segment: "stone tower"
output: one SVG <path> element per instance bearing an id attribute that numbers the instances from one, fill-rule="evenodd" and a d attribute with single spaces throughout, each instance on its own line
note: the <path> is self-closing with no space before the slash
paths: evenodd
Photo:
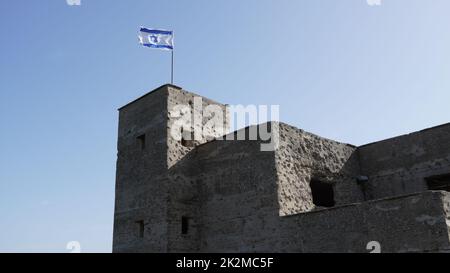
<path id="1" fill-rule="evenodd" d="M 177 163 L 182 161 L 196 146 L 221 135 L 227 130 L 227 121 L 226 106 L 183 90 L 175 85 L 165 85 L 156 89 L 119 109 L 118 153 L 116 183 L 116 193 L 113 250 L 117 252 L 149 252 L 188 251 L 195 247 L 197 233 L 194 214 L 198 211 L 194 186 L 195 181 L 180 180 L 178 175 L 170 174 L 169 170 Z M 204 126 L 202 118 L 203 110 L 207 105 L 216 105 L 222 108 L 225 121 L 222 128 L 208 128 Z M 182 115 L 189 115 L 193 118 L 191 124 L 185 125 L 179 133 L 174 133 L 174 123 Z M 183 236 L 182 240 L 170 237 L 183 235 L 186 231 L 180 229 L 186 229 L 188 224 L 190 229 L 189 236 Z M 195 136 L 196 130 L 204 132 L 201 136 Z M 178 108 L 180 105 L 186 108 Z"/>

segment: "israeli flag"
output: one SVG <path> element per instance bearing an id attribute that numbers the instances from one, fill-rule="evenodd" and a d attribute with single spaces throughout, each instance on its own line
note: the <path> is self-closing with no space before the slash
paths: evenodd
<path id="1" fill-rule="evenodd" d="M 173 31 L 159 30 L 153 29 L 149 29 L 142 27 L 141 26 L 139 37 L 140 44 L 147 47 L 160 49 L 167 50 L 173 50 Z"/>

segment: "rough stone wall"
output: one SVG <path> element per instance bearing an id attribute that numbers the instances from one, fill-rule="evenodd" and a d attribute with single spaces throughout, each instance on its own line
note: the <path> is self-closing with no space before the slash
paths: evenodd
<path id="1" fill-rule="evenodd" d="M 445 215 L 445 224 L 446 222 L 449 238 L 450 241 L 450 194 L 446 193 L 444 194 L 443 195 L 443 207 Z M 450 249 L 447 251 L 450 252 Z"/>
<path id="2" fill-rule="evenodd" d="M 179 200 L 177 210 L 193 218 L 193 230 L 189 235 L 171 237 L 170 251 L 229 252 L 369 252 L 366 248 L 367 243 L 375 240 L 381 243 L 383 252 L 445 251 L 449 248 L 449 236 L 443 202 L 443 196 L 449 199 L 448 194 L 433 192 L 362 203 L 353 202 L 362 201 L 362 192 L 355 180 L 355 175 L 359 173 L 359 167 L 354 147 L 321 138 L 280 123 L 280 149 L 273 152 L 260 152 L 261 141 L 216 141 L 199 146 L 180 161 L 172 169 L 173 181 L 177 181 L 170 196 Z M 299 204 L 287 206 L 287 202 L 294 200 L 295 190 L 288 187 L 297 187 L 291 175 L 298 172 L 304 176 L 298 176 L 305 184 L 299 194 L 309 192 L 309 181 L 312 176 L 334 183 L 338 204 L 335 208 L 303 211 L 293 211 L 288 208 L 304 205 L 311 201 L 311 196 L 299 200 Z M 339 189 L 346 189 L 347 194 L 340 194 Z M 350 202 L 355 204 L 339 206 Z M 175 229 L 174 234 L 180 231 Z"/>
<path id="3" fill-rule="evenodd" d="M 201 218 L 199 214 L 201 204 L 198 185 L 201 172 L 198 167 L 196 152 L 196 147 L 223 135 L 228 132 L 229 118 L 226 105 L 221 104 L 193 93 L 171 87 L 169 90 L 168 103 L 167 130 L 167 164 L 169 168 L 168 207 L 167 222 L 168 220 L 168 251 L 172 252 L 195 251 L 199 250 Z M 207 113 L 207 107 L 212 105 L 216 106 L 221 112 L 223 123 L 212 126 L 208 121 L 214 117 Z M 183 132 L 185 138 L 190 138 L 191 134 L 189 132 L 201 134 L 194 135 L 194 147 L 189 147 L 183 146 L 181 141 L 175 137 L 177 136 L 181 137 Z M 182 132 L 176 129 L 175 123 L 183 117 L 188 116 L 189 124 L 186 124 L 188 129 Z M 187 217 L 189 222 L 189 232 L 186 234 L 181 234 L 182 217 Z M 184 110 L 179 107 L 183 105 L 188 107 Z"/>
<path id="4" fill-rule="evenodd" d="M 189 251 L 197 249 L 198 235 L 195 229 L 197 225 L 195 215 L 199 209 L 197 194 L 194 182 L 188 172 L 176 170 L 182 168 L 177 166 L 195 147 L 227 132 L 228 120 L 228 113 L 225 105 L 219 104 L 203 97 L 198 109 L 194 109 L 195 97 L 199 96 L 172 85 L 165 85 L 155 90 L 120 109 L 119 122 L 118 153 L 117 165 L 115 219 L 114 230 L 114 252 L 146 252 Z M 190 109 L 180 115 L 200 115 L 199 124 L 189 124 L 193 133 L 194 128 L 204 130 L 208 138 L 196 139 L 193 147 L 186 147 L 182 145 L 180 140 L 175 139 L 172 134 L 172 127 L 177 118 L 174 108 L 180 105 L 188 105 Z M 210 104 L 216 105 L 222 110 L 225 123 L 217 128 L 208 126 L 209 115 L 202 119 L 203 110 Z M 190 230 L 189 234 L 181 236 L 181 216 L 190 216 Z M 145 149 L 141 149 L 141 144 L 137 138 L 145 134 Z M 144 222 L 145 226 L 144 237 L 140 237 L 140 221 Z M 195 161 L 191 161 L 189 167 L 194 166 Z"/>
<path id="5" fill-rule="evenodd" d="M 424 178 L 435 175 L 450 173 L 450 124 L 443 125 L 406 135 L 359 147 L 358 152 L 360 160 L 361 169 L 361 173 L 369 177 L 369 182 L 367 188 L 367 195 L 368 199 L 376 199 L 424 191 L 428 189 Z"/>
<path id="6" fill-rule="evenodd" d="M 356 182 L 356 177 L 359 173 L 359 166 L 357 157 L 355 152 L 356 148 L 350 145 L 341 143 L 323 138 L 296 128 L 286 124 L 280 123 L 280 146 L 275 155 L 278 176 L 280 208 L 280 216 L 289 215 L 313 210 L 315 206 L 313 203 L 311 191 L 309 184 L 312 178 L 331 183 L 334 189 L 336 205 L 340 205 L 360 201 L 363 199 L 361 190 Z"/>
<path id="7" fill-rule="evenodd" d="M 249 252 L 263 249 L 269 251 L 269 245 L 260 239 L 264 237 L 275 242 L 277 237 L 278 213 L 279 209 L 277 199 L 276 171 L 274 161 L 274 152 L 260 152 L 260 141 L 233 141 L 217 140 L 199 146 L 194 150 L 186 155 L 170 169 L 171 185 L 170 197 L 172 201 L 170 210 L 173 215 L 174 219 L 181 219 L 181 216 L 187 216 L 192 219 L 192 226 L 188 235 L 180 234 L 180 223 L 174 222 L 172 235 L 170 236 L 169 251 L 175 252 L 184 251 L 218 252 L 241 251 Z"/>
<path id="8" fill-rule="evenodd" d="M 286 233 L 290 233 L 293 237 L 283 245 L 282 251 L 299 252 L 370 252 L 366 248 L 368 242 L 375 241 L 380 243 L 382 252 L 442 252 L 450 249 L 448 229 L 445 218 L 443 200 L 449 198 L 449 193 L 443 192 L 425 192 L 423 193 L 353 204 L 339 207 L 291 216 L 283 217 L 280 221 L 285 221 Z"/>
<path id="9" fill-rule="evenodd" d="M 166 137 L 167 97 L 167 87 L 162 87 L 119 110 L 118 148 L 114 229 L 113 252 L 162 252 L 167 251 L 167 175 L 167 161 L 166 157 L 167 151 Z M 138 221 L 144 221 L 144 238 L 140 238 L 140 226 Z M 145 149 L 142 149 L 142 145 L 137 138 L 145 133 Z"/>
<path id="10" fill-rule="evenodd" d="M 174 111 L 179 104 L 194 106 L 194 94 L 170 85 L 166 85 L 120 109 L 113 252 L 367 252 L 365 243 L 374 240 L 380 241 L 384 252 L 449 251 L 450 198 L 448 193 L 432 192 L 361 203 L 366 198 L 381 198 L 426 190 L 423 177 L 450 172 L 450 125 L 440 127 L 358 148 L 319 137 L 282 123 L 277 123 L 280 134 L 278 150 L 265 152 L 261 151 L 262 140 L 247 140 L 237 141 L 211 140 L 223 128 L 208 127 L 203 117 L 198 124 L 189 124 L 189 131 L 205 128 L 211 138 L 194 140 L 192 147 L 187 147 L 171 135 L 179 115 L 200 115 L 210 104 L 218 105 L 226 118 L 223 126 L 227 131 L 229 124 L 226 106 L 204 98 L 200 108 L 181 113 Z M 314 206 L 309 185 L 312 178 L 333 184 L 337 208 L 323 210 Z M 357 175 L 369 175 L 369 184 L 364 195 L 356 180 Z M 190 220 L 188 234 L 181 234 L 182 216 Z M 146 148 L 142 149 L 137 137 L 146 134 Z M 140 236 L 139 221 L 144 223 L 144 237 Z M 253 127 L 242 129 L 247 133 Z"/>
<path id="11" fill-rule="evenodd" d="M 260 152 L 260 141 L 214 141 L 198 148 L 199 160 L 199 187 L 201 204 L 202 226 L 201 233 L 202 233 L 200 250 L 206 252 L 224 252 L 237 251 L 241 252 L 264 251 L 270 251 L 271 245 L 277 241 L 278 236 L 276 232 L 279 224 L 278 214 L 279 208 L 277 196 L 276 172 L 273 152 Z"/>
<path id="12" fill-rule="evenodd" d="M 167 122 L 167 136 L 168 158 L 167 163 L 169 168 L 174 165 L 197 146 L 222 136 L 228 133 L 229 125 L 229 116 L 227 106 L 196 94 L 180 89 L 171 87 L 169 89 L 167 105 L 168 109 Z M 175 130 L 174 125 L 176 121 L 181 120 L 182 116 L 190 116 L 191 123 L 185 127 L 189 127 L 191 132 L 203 132 L 205 133 L 198 136 L 201 138 L 195 137 L 193 147 L 186 147 L 182 145 L 180 140 L 175 139 L 173 132 L 176 131 L 175 135 L 181 137 L 183 133 L 184 137 L 191 136 L 185 129 L 184 133 Z M 224 123 L 217 127 L 208 125 L 208 120 L 212 118 L 204 111 L 210 105 L 218 106 L 221 110 Z M 195 108 L 195 100 L 201 98 L 201 105 L 197 108 Z M 180 107 L 182 104 L 188 107 L 190 111 L 182 111 Z M 197 116 L 199 122 L 195 123 L 194 121 Z"/>

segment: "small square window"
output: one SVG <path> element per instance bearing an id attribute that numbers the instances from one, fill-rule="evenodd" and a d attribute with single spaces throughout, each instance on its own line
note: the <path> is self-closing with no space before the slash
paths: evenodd
<path id="1" fill-rule="evenodd" d="M 445 175 L 430 176 L 432 177 L 425 178 L 429 190 L 443 191 L 447 191 L 450 192 L 450 174 L 443 174 Z"/>
<path id="2" fill-rule="evenodd" d="M 137 139 L 140 149 L 143 150 L 146 148 L 146 135 L 144 134 L 139 136 L 138 135 Z"/>
<path id="3" fill-rule="evenodd" d="M 138 237 L 140 238 L 144 238 L 145 228 L 145 224 L 143 220 L 139 220 L 141 221 L 136 221 L 138 232 Z"/>
<path id="4" fill-rule="evenodd" d="M 311 193 L 312 191 L 313 202 L 316 206 L 323 207 L 333 207 L 335 204 L 333 186 L 331 183 L 327 183 L 317 180 L 313 179 L 310 183 Z"/>
<path id="5" fill-rule="evenodd" d="M 189 230 L 189 225 L 190 219 L 187 217 L 183 216 L 182 218 L 181 225 L 181 234 L 185 235 L 188 234 Z"/>
<path id="6" fill-rule="evenodd" d="M 182 146 L 187 147 L 193 147 L 195 146 L 194 137 L 194 132 L 186 131 L 188 132 L 182 132 L 182 137 L 181 142 Z"/>

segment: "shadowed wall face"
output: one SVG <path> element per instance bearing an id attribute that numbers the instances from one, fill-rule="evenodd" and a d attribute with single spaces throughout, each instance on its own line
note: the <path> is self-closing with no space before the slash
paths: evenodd
<path id="1" fill-rule="evenodd" d="M 445 192 L 426 192 L 416 194 L 353 204 L 314 212 L 285 217 L 281 221 L 285 223 L 285 233 L 291 235 L 291 239 L 284 242 L 283 251 L 304 252 L 357 252 L 361 253 L 368 252 L 367 245 L 370 241 L 375 241 L 380 244 L 382 253 L 397 252 L 446 252 L 450 250 L 449 229 L 447 222 L 449 218 L 450 194 Z"/>
<path id="2" fill-rule="evenodd" d="M 428 178 L 450 174 L 450 124 L 444 125 L 403 136 L 398 137 L 359 147 L 358 149 L 361 165 L 361 173 L 369 177 L 368 187 L 367 191 L 369 199 L 376 199 L 424 191 L 428 189 L 437 189 L 435 188 L 428 188 L 427 179 Z"/>
<path id="3" fill-rule="evenodd" d="M 175 166 L 198 145 L 205 143 L 208 139 L 188 139 L 190 145 L 186 145 L 186 141 L 176 139 L 172 129 L 179 116 L 174 115 L 176 106 L 184 105 L 190 109 L 185 114 L 191 116 L 191 122 L 186 128 L 185 132 L 198 130 L 210 137 L 218 135 L 214 130 L 227 131 L 228 125 L 228 118 L 226 106 L 183 90 L 171 85 L 165 85 L 153 91 L 120 109 L 119 116 L 118 156 L 117 165 L 115 221 L 114 228 L 114 252 L 163 252 L 175 250 L 185 251 L 197 249 L 196 243 L 199 239 L 195 236 L 198 218 L 193 217 L 199 208 L 195 181 L 190 178 L 188 173 L 176 172 Z M 211 104 L 217 105 L 223 112 L 224 123 L 220 126 L 212 128 L 205 126 L 206 120 L 202 118 L 204 109 Z M 198 125 L 194 123 L 194 114 L 200 117 Z M 200 99 L 200 105 L 195 105 L 196 99 Z M 177 193 L 183 188 L 181 196 Z"/>
<path id="4" fill-rule="evenodd" d="M 150 252 L 167 251 L 167 137 L 166 133 L 167 121 L 167 100 L 168 92 L 166 87 L 162 87 L 130 104 L 120 109 L 119 116 L 118 149 L 116 185 L 116 201 L 115 206 L 113 252 Z"/>
<path id="5" fill-rule="evenodd" d="M 168 94 L 167 103 L 168 107 L 167 126 L 167 163 L 169 171 L 168 176 L 169 181 L 168 194 L 168 207 L 167 218 L 168 226 L 167 235 L 169 239 L 168 252 L 185 252 L 200 251 L 200 236 L 204 229 L 203 218 L 201 211 L 201 202 L 202 198 L 200 188 L 202 181 L 202 173 L 200 160 L 201 156 L 198 155 L 199 146 L 218 137 L 222 136 L 228 132 L 229 118 L 226 106 L 182 89 L 170 88 Z M 207 110 L 214 106 L 223 122 L 211 124 L 207 122 L 212 118 Z M 180 124 L 184 125 L 180 131 Z"/>
<path id="6" fill-rule="evenodd" d="M 280 229 L 279 224 L 279 207 L 277 195 L 277 179 L 273 152 L 260 152 L 260 141 L 216 141 L 198 148 L 197 160 L 198 166 L 197 181 L 199 181 L 199 198 L 201 205 L 198 213 L 202 222 L 200 251 L 223 252 L 238 251 L 242 252 L 265 251 L 270 251 L 270 246 L 278 241 L 279 235 L 276 231 Z"/>

